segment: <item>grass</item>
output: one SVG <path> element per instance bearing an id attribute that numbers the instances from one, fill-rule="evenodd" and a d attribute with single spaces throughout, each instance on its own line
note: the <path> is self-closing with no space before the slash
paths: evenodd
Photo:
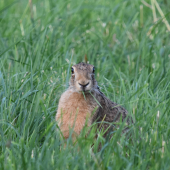
<path id="1" fill-rule="evenodd" d="M 169 86 L 170 78 L 170 33 L 168 29 L 170 2 L 166 0 L 148 0 L 144 1 L 136 0 L 106 0 L 74 0 L 70 1 L 66 0 L 36 0 L 32 1 L 24 0 L 1 0 L 0 5 L 0 169 L 32 169 L 108 169 L 153 169 L 170 169 L 170 103 L 170 90 Z M 59 130 L 55 121 L 55 116 L 60 95 L 67 88 L 70 74 L 70 66 L 86 59 L 96 67 L 96 78 L 102 91 L 112 100 L 124 106 L 135 121 L 131 128 L 131 136 L 127 138 L 121 134 L 121 128 L 115 132 L 110 141 L 103 139 L 100 133 L 97 141 L 93 140 L 95 134 L 93 130 L 85 139 L 85 131 L 83 131 L 77 142 L 73 144 L 70 139 L 65 143 L 61 138 Z M 99 142 L 103 143 L 101 151 L 97 152 L 97 146 Z M 90 149 L 94 142 L 94 150 Z M 166 18 L 161 13 L 160 8 Z"/>

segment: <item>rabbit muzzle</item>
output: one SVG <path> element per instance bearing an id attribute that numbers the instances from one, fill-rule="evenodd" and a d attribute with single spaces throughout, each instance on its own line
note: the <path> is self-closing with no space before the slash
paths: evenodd
<path id="1" fill-rule="evenodd" d="M 91 90 L 92 86 L 91 85 L 91 81 L 81 81 L 77 83 L 77 89 L 79 92 L 84 91 L 82 92 L 87 92 Z"/>

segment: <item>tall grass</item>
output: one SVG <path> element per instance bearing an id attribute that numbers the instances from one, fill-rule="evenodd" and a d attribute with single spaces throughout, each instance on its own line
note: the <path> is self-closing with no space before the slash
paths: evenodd
<path id="1" fill-rule="evenodd" d="M 170 169 L 170 122 L 170 95 L 169 91 L 170 69 L 170 34 L 167 26 L 163 19 L 170 22 L 170 2 L 165 0 L 159 0 L 158 4 L 165 17 L 163 18 L 156 4 L 156 0 L 147 1 L 131 0 L 106 0 L 78 0 L 66 1 L 60 0 L 22 0 L 17 1 L 9 0 L 1 0 L 0 5 L 0 169 L 41 169 L 136 169 Z M 95 134 L 91 132 L 87 137 L 83 131 L 76 143 L 72 143 L 71 139 L 63 141 L 55 120 L 55 116 L 60 95 L 67 88 L 70 74 L 70 66 L 84 60 L 85 55 L 91 64 L 96 65 L 96 78 L 102 91 L 112 100 L 123 105 L 134 119 L 134 123 L 131 128 L 131 134 L 128 138 L 121 134 L 121 128 L 115 132 L 111 140 L 104 140 L 99 132 L 99 139 L 94 141 Z M 99 142 L 103 143 L 101 151 L 97 152 L 97 146 Z M 91 147 L 94 142 L 93 150 Z"/>

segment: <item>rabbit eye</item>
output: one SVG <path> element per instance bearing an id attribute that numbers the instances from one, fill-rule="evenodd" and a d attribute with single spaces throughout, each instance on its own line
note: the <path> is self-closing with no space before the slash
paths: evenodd
<path id="1" fill-rule="evenodd" d="M 93 66 L 93 74 L 95 72 L 95 68 Z"/>
<path id="2" fill-rule="evenodd" d="M 72 74 L 74 74 L 74 69 L 72 67 L 71 70 Z"/>

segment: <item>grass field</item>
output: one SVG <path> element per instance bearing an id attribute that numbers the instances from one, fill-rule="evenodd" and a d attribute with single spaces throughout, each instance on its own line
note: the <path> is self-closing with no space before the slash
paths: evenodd
<path id="1" fill-rule="evenodd" d="M 170 169 L 170 46 L 170 2 L 166 0 L 96 0 L 20 0 L 16 1 L 10 0 L 0 0 L 0 7 L 0 169 L 11 170 L 47 170 L 58 169 L 104 169 L 113 170 L 124 169 L 128 170 L 137 169 L 150 170 Z M 94 141 L 94 132 L 85 138 L 85 131 L 81 135 L 75 145 L 70 139 L 65 144 L 61 138 L 55 120 L 55 116 L 60 95 L 67 88 L 70 74 L 70 66 L 83 60 L 87 56 L 88 62 L 96 66 L 96 78 L 103 93 L 113 101 L 123 105 L 133 118 L 134 123 L 130 128 L 131 136 L 127 138 L 121 134 L 121 128 L 115 132 L 111 140 L 104 140 L 100 134 L 98 140 Z M 96 148 L 100 140 L 104 145 L 99 153 Z M 94 150 L 90 149 L 94 142 Z"/>

